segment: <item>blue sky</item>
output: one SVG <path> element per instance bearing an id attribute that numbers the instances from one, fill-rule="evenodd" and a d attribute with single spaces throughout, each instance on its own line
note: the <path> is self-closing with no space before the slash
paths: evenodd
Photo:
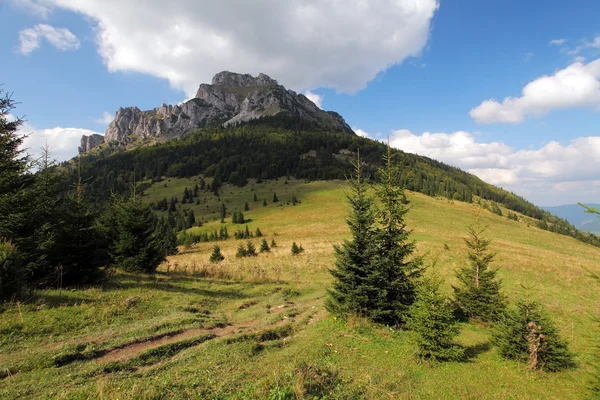
<path id="1" fill-rule="evenodd" d="M 454 1 L 418 0 L 382 1 L 365 7 L 358 2 L 282 2 L 258 0 L 246 8 L 236 1 L 206 2 L 175 0 L 166 12 L 164 2 L 148 0 L 143 9 L 114 0 L 81 2 L 74 0 L 3 0 L 0 5 L 3 62 L 0 71 L 5 90 L 14 92 L 14 98 L 21 102 L 14 114 L 26 116 L 32 151 L 47 139 L 59 159 L 74 157 L 81 133 L 103 132 L 118 107 L 136 105 L 144 110 L 190 98 L 198 85 L 222 70 L 250 73 L 266 72 L 285 86 L 309 94 L 322 108 L 339 112 L 360 133 L 375 138 L 391 137 L 394 147 L 426 155 L 460 167 L 544 206 L 580 201 L 597 202 L 600 198 L 600 129 L 597 124 L 600 105 L 600 57 L 599 1 Z"/>

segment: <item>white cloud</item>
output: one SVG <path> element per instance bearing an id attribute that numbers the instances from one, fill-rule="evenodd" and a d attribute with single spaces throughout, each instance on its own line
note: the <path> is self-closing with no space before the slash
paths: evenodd
<path id="1" fill-rule="evenodd" d="M 310 91 L 307 91 L 303 93 L 306 97 L 314 103 L 317 107 L 322 108 L 323 96 L 316 93 L 314 93 Z"/>
<path id="2" fill-rule="evenodd" d="M 373 139 L 367 132 L 361 129 L 357 128 L 352 128 L 355 133 L 359 136 L 367 138 L 371 138 Z"/>
<path id="3" fill-rule="evenodd" d="M 95 120 L 96 123 L 101 124 L 107 125 L 111 123 L 114 119 L 113 115 L 108 112 L 105 111 L 102 116 L 102 117 Z"/>
<path id="4" fill-rule="evenodd" d="M 591 202 L 600 198 L 600 178 L 597 173 L 600 168 L 600 136 L 576 138 L 567 145 L 551 142 L 538 149 L 530 150 L 516 150 L 501 142 L 482 143 L 477 141 L 471 133 L 463 131 L 451 133 L 432 133 L 426 132 L 421 135 L 416 135 L 407 130 L 395 130 L 390 139 L 391 145 L 406 152 L 424 155 L 460 168 L 478 176 L 486 182 L 503 187 L 527 198 L 540 205 L 554 205 L 584 201 Z"/>
<path id="5" fill-rule="evenodd" d="M 51 44 L 58 49 L 64 51 L 71 50 L 75 50 L 80 47 L 80 43 L 76 36 L 66 28 L 58 28 L 45 24 L 39 24 L 31 28 L 25 29 L 19 32 L 20 44 L 20 52 L 23 54 L 28 54 L 40 47 L 40 43 L 42 39 L 46 39 Z"/>
<path id="6" fill-rule="evenodd" d="M 70 159 L 78 154 L 78 149 L 82 135 L 100 134 L 91 130 L 76 128 L 64 128 L 58 127 L 47 129 L 38 129 L 28 123 L 24 123 L 18 130 L 19 134 L 29 135 L 24 141 L 23 146 L 34 160 L 40 157 L 41 153 L 41 148 L 47 144 L 51 151 L 52 158 L 60 162 Z"/>
<path id="7" fill-rule="evenodd" d="M 477 123 L 521 123 L 529 116 L 540 116 L 554 110 L 579 107 L 600 109 L 600 58 L 586 64 L 576 62 L 552 75 L 543 76 L 529 83 L 523 88 L 521 97 L 507 97 L 501 103 L 493 99 L 486 100 L 469 112 L 471 116 Z"/>
<path id="8" fill-rule="evenodd" d="M 562 51 L 570 55 L 576 55 L 586 50 L 592 49 L 592 50 L 596 49 L 600 49 L 600 34 L 591 40 L 585 39 L 579 40 L 578 45 L 573 48 L 563 48 Z"/>
<path id="9" fill-rule="evenodd" d="M 10 2 L 16 7 L 30 13 L 34 15 L 46 19 L 53 9 L 47 4 L 42 3 L 44 2 L 39 2 L 35 0 L 10 0 Z"/>
<path id="10" fill-rule="evenodd" d="M 439 6 L 438 0 L 385 0 L 374 2 L 359 0 L 288 1 L 260 0 L 250 2 L 173 0 L 166 6 L 164 1 L 146 0 L 141 8 L 139 2 L 114 0 L 36 0 L 38 4 L 58 7 L 80 13 L 96 24 L 98 51 L 110 71 L 135 71 L 167 79 L 173 87 L 183 90 L 188 96 L 194 94 L 200 82 L 209 82 L 215 73 L 225 70 L 255 74 L 264 72 L 294 90 L 301 91 L 322 87 L 329 87 L 350 93 L 360 90 L 379 73 L 409 57 L 420 55 L 428 40 L 433 16 Z"/>
<path id="11" fill-rule="evenodd" d="M 567 41 L 567 39 L 562 38 L 560 39 L 555 39 L 550 41 L 549 44 L 549 45 L 553 45 L 560 46 L 566 43 Z"/>

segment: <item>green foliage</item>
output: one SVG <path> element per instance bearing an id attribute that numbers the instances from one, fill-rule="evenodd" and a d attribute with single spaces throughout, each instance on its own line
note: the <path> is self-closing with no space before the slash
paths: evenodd
<path id="1" fill-rule="evenodd" d="M 238 210 L 235 210 L 232 215 L 232 223 L 237 224 L 244 224 L 246 221 L 244 216 L 242 212 Z"/>
<path id="2" fill-rule="evenodd" d="M 541 369 L 549 371 L 557 371 L 575 367 L 574 357 L 568 348 L 567 342 L 559 336 L 559 333 L 554 324 L 549 318 L 538 303 L 526 301 L 519 301 L 514 308 L 508 310 L 492 331 L 492 343 L 497 346 L 501 355 L 506 358 L 528 363 L 530 369 Z"/>
<path id="3" fill-rule="evenodd" d="M 416 281 L 422 274 L 422 258 L 413 256 L 415 243 L 409 240 L 410 232 L 406 226 L 405 217 L 408 210 L 403 201 L 404 189 L 394 184 L 397 172 L 392 169 L 391 150 L 388 146 L 388 153 L 386 157 L 387 168 L 379 171 L 381 183 L 377 186 L 376 193 L 381 205 L 375 215 L 379 223 L 374 233 L 373 243 L 374 251 L 369 273 L 368 284 L 374 288 L 378 288 L 371 300 L 371 318 L 375 321 L 391 325 L 401 325 L 406 318 L 409 306 L 415 301 L 416 293 Z"/>
<path id="4" fill-rule="evenodd" d="M 277 203 L 279 200 L 275 192 L 274 191 L 272 201 L 273 203 Z"/>
<path id="5" fill-rule="evenodd" d="M 272 249 L 273 248 L 277 247 L 277 244 L 275 240 L 273 238 L 270 245 Z"/>
<path id="6" fill-rule="evenodd" d="M 291 251 L 292 255 L 297 255 L 301 254 L 304 250 L 302 246 L 301 245 L 299 246 L 295 243 L 297 242 L 293 242 L 291 247 Z"/>
<path id="7" fill-rule="evenodd" d="M 493 203 L 491 209 L 491 210 L 493 213 L 498 215 L 501 216 L 503 215 L 502 210 L 500 208 L 497 203 Z"/>
<path id="8" fill-rule="evenodd" d="M 271 250 L 268 243 L 266 239 L 263 239 L 261 243 L 260 250 L 261 254 L 263 252 L 270 252 Z"/>
<path id="9" fill-rule="evenodd" d="M 24 286 L 25 280 L 24 273 L 22 266 L 15 248 L 11 243 L 3 239 L 0 243 L 0 304 L 5 300 L 9 299 L 13 295 L 19 295 Z"/>
<path id="10" fill-rule="evenodd" d="M 221 219 L 221 223 L 224 223 L 227 215 L 227 209 L 224 203 L 221 203 L 220 214 Z"/>
<path id="11" fill-rule="evenodd" d="M 454 342 L 460 331 L 458 324 L 453 315 L 453 309 L 447 298 L 440 293 L 440 286 L 441 282 L 433 273 L 432 279 L 427 279 L 418 287 L 416 301 L 410 308 L 406 326 L 414 332 L 419 356 L 428 359 L 441 361 L 460 360 L 464 355 L 464 349 Z"/>
<path id="12" fill-rule="evenodd" d="M 247 241 L 245 248 L 244 245 L 240 243 L 237 248 L 236 257 L 240 258 L 243 257 L 254 257 L 258 255 L 258 254 L 255 247 L 252 243 L 253 242 Z"/>
<path id="13" fill-rule="evenodd" d="M 391 166 L 391 149 L 389 149 L 387 159 L 387 169 L 379 172 L 383 182 L 377 187 L 376 192 L 382 206 L 375 212 L 372 198 L 367 196 L 367 185 L 364 178 L 361 182 L 362 168 L 359 160 L 356 165 L 356 178 L 350 181 L 352 192 L 348 197 L 353 212 L 347 221 L 351 231 L 352 240 L 335 247 L 336 259 L 336 269 L 330 271 L 335 279 L 334 286 L 330 293 L 330 297 L 326 305 L 330 311 L 343 315 L 351 313 L 365 316 L 375 321 L 391 325 L 404 324 L 410 305 L 415 301 L 416 287 L 415 280 L 422 274 L 422 258 L 413 256 L 415 244 L 409 240 L 409 233 L 404 220 L 407 209 L 403 203 L 403 190 L 394 184 L 394 173 Z"/>
<path id="14" fill-rule="evenodd" d="M 267 206 L 268 205 L 266 199 L 263 199 L 263 206 Z"/>
<path id="15" fill-rule="evenodd" d="M 329 271 L 334 279 L 333 286 L 329 291 L 326 307 L 330 312 L 343 316 L 354 314 L 365 316 L 371 315 L 370 298 L 380 289 L 371 287 L 365 283 L 368 278 L 374 253 L 373 240 L 375 232 L 375 218 L 373 208 L 373 199 L 367 195 L 368 187 L 363 172 L 360 157 L 355 165 L 356 169 L 356 175 L 349 180 L 350 192 L 347 197 L 351 207 L 351 213 L 347 220 L 351 233 L 351 240 L 345 240 L 341 246 L 335 245 L 334 248 L 336 260 L 335 268 Z"/>
<path id="16" fill-rule="evenodd" d="M 132 198 L 126 199 L 115 197 L 110 207 L 102 217 L 101 224 L 106 237 L 109 238 L 109 251 L 112 261 L 119 267 L 126 271 L 133 272 L 154 273 L 159 264 L 164 260 L 168 253 L 164 242 L 166 238 L 160 236 L 161 230 L 157 229 L 158 221 L 150 207 L 139 199 Z M 167 239 L 171 244 L 172 236 Z M 170 235 L 176 235 L 171 230 Z"/>
<path id="17" fill-rule="evenodd" d="M 515 221 L 519 221 L 518 215 L 515 213 L 509 211 L 507 214 L 507 218 Z"/>
<path id="18" fill-rule="evenodd" d="M 465 242 L 469 250 L 468 256 L 470 265 L 461 268 L 456 275 L 461 285 L 457 287 L 453 287 L 455 300 L 460 309 L 469 317 L 478 319 L 487 322 L 496 321 L 501 318 L 506 306 L 506 298 L 500 293 L 501 281 L 496 278 L 497 270 L 488 269 L 494 259 L 495 254 L 489 252 L 490 239 L 484 237 L 485 227 L 480 227 L 479 208 L 475 213 L 475 223 L 468 227 L 468 237 Z"/>
<path id="19" fill-rule="evenodd" d="M 257 227 L 254 235 L 256 236 L 254 237 L 262 237 L 263 235 L 259 227 Z"/>
<path id="20" fill-rule="evenodd" d="M 246 200 L 244 207 L 244 211 L 249 211 L 250 209 L 248 202 Z"/>
<path id="21" fill-rule="evenodd" d="M 212 263 L 217 263 L 221 261 L 225 258 L 221 252 L 221 250 L 219 246 L 214 244 L 212 252 L 210 256 L 209 261 Z"/>

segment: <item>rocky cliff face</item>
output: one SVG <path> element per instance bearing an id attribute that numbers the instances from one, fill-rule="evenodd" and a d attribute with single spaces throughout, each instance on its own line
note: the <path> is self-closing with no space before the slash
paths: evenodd
<path id="1" fill-rule="evenodd" d="M 275 80 L 264 74 L 253 77 L 248 74 L 240 74 L 223 71 L 214 76 L 211 84 L 201 84 L 194 98 L 179 105 L 163 105 L 152 110 L 142 111 L 136 107 L 120 108 L 117 112 L 115 118 L 107 128 L 105 136 L 95 135 L 83 137 L 80 152 L 86 152 L 103 142 L 125 146 L 138 139 L 144 140 L 151 139 L 163 141 L 181 137 L 184 133 L 197 128 L 219 125 L 227 126 L 267 116 L 273 116 L 281 112 L 289 112 L 327 128 L 353 133 L 351 129 L 340 115 L 334 112 L 325 112 L 320 109 L 305 96 L 286 89 Z"/>
<path id="2" fill-rule="evenodd" d="M 93 134 L 88 136 L 86 135 L 82 136 L 81 140 L 81 144 L 79 148 L 79 153 L 84 153 L 101 144 L 104 143 L 104 136 L 97 134 Z"/>

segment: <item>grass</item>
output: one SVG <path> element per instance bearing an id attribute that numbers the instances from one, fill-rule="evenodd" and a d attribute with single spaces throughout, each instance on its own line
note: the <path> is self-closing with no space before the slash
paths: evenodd
<path id="1" fill-rule="evenodd" d="M 282 179 L 238 188 L 225 185 L 221 197 L 231 211 L 249 202 L 251 210 L 244 213 L 253 232 L 258 226 L 269 242 L 274 238 L 279 246 L 254 258 L 235 258 L 238 241 L 232 239 L 219 243 L 226 260 L 216 265 L 208 262 L 213 243 L 202 243 L 169 258 L 154 278 L 119 273 L 102 287 L 79 290 L 42 290 L 22 305 L 10 304 L 0 315 L 0 398 L 102 398 L 106 399 L 207 398 L 291 398 L 327 395 L 331 398 L 471 399 L 585 398 L 598 330 L 591 316 L 598 314 L 600 294 L 584 268 L 599 274 L 600 249 L 484 211 L 483 222 L 488 225 L 504 291 L 512 302 L 526 295 L 522 285 L 530 287 L 527 294 L 547 307 L 580 363 L 577 369 L 556 373 L 530 372 L 525 365 L 501 359 L 489 342 L 488 327 L 463 323 L 459 340 L 467 349 L 468 361 L 439 364 L 416 360 L 411 333 L 374 325 L 359 319 L 341 320 L 330 316 L 322 307 L 331 278 L 327 270 L 334 265 L 332 246 L 347 237 L 344 182 L 304 182 Z M 443 289 L 450 295 L 456 269 L 466 262 L 465 224 L 471 222 L 473 205 L 408 193 L 412 209 L 407 216 L 419 253 L 437 261 L 437 272 L 446 279 Z M 194 186 L 194 180 L 173 180 L 156 184 L 146 191 L 148 202 L 176 195 Z M 213 219 L 218 202 L 212 193 L 202 193 L 210 207 L 194 211 L 207 222 L 199 229 L 218 230 L 221 221 Z M 290 249 L 293 241 L 305 247 L 302 255 L 292 256 Z M 294 194 L 302 203 L 295 206 L 286 204 Z M 276 191 L 281 203 L 271 204 L 272 192 Z M 230 234 L 238 227 L 226 221 Z M 252 240 L 257 248 L 262 238 Z M 252 202 L 254 192 L 260 201 Z M 263 197 L 269 204 L 263 208 Z"/>

